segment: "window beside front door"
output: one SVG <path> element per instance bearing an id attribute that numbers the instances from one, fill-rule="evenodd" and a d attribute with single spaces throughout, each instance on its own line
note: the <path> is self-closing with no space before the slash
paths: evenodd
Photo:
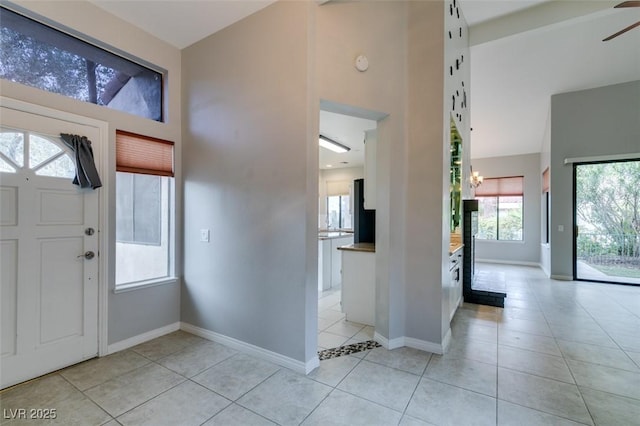
<path id="1" fill-rule="evenodd" d="M 173 224 L 174 210 L 173 143 L 117 130 L 116 140 L 116 288 L 126 288 L 169 279 L 173 276 L 173 263 L 174 228 Z"/>

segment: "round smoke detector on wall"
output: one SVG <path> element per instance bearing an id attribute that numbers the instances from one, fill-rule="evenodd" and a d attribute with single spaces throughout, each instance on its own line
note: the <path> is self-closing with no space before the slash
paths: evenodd
<path id="1" fill-rule="evenodd" d="M 366 56 L 362 55 L 360 55 L 356 58 L 355 62 L 355 66 L 358 71 L 363 72 L 367 70 L 369 66 L 369 62 Z"/>

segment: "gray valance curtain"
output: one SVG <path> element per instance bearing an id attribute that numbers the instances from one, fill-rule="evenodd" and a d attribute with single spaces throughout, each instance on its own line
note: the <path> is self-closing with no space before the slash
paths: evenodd
<path id="1" fill-rule="evenodd" d="M 78 185 L 82 188 L 90 188 L 95 189 L 101 187 L 102 184 L 95 165 L 91 143 L 87 137 L 83 136 L 67 134 L 61 134 L 62 141 L 74 152 L 76 171 L 76 175 L 72 183 Z"/>

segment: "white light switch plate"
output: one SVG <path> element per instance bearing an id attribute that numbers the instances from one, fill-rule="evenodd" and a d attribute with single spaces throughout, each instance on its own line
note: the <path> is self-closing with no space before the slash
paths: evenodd
<path id="1" fill-rule="evenodd" d="M 209 242 L 210 240 L 210 233 L 209 229 L 201 229 L 200 232 L 200 241 L 203 242 Z"/>

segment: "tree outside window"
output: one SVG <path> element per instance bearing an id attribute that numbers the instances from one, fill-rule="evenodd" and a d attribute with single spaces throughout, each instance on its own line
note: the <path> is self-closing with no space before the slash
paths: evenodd
<path id="1" fill-rule="evenodd" d="M 162 108 L 163 75 L 158 72 L 66 33 L 17 13 L 4 7 L 0 7 L 0 78 L 86 102 L 92 103 L 158 121 L 163 121 Z"/>

